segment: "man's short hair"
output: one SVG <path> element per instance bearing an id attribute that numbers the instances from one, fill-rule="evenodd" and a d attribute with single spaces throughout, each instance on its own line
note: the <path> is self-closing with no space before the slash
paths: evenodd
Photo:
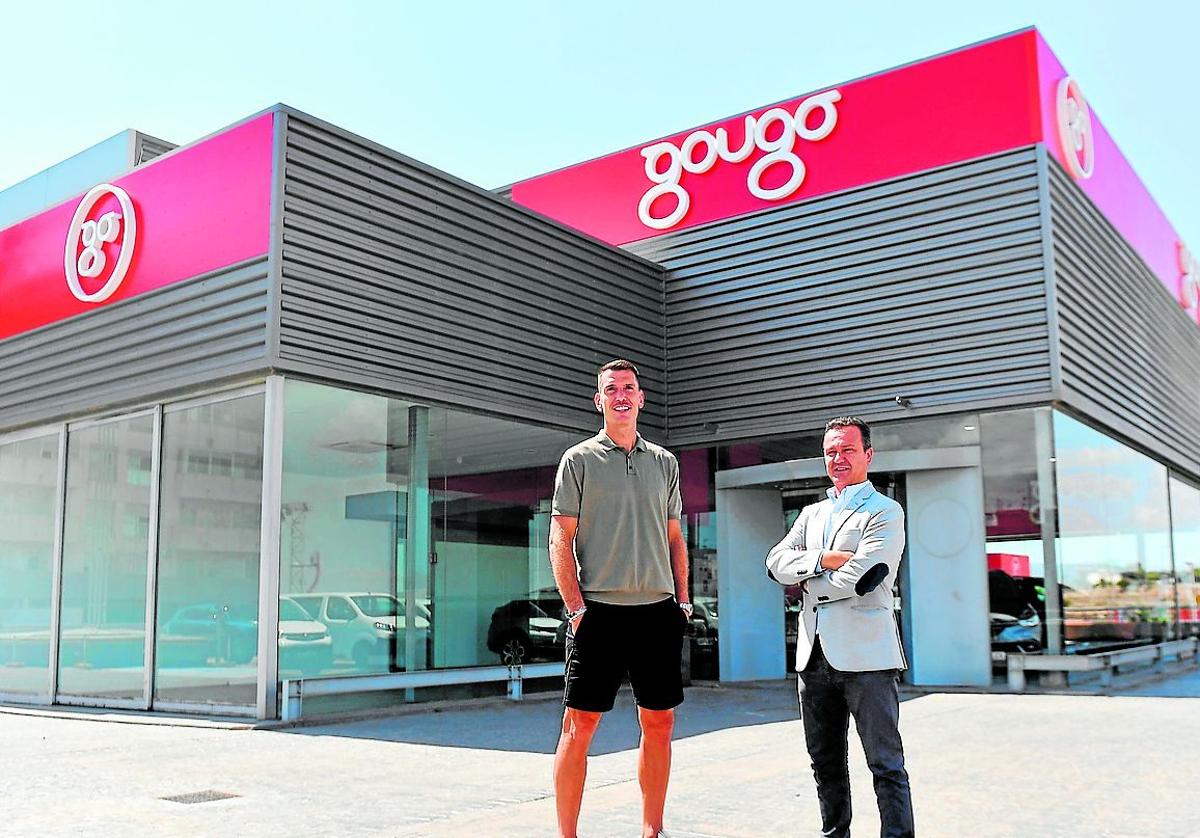
<path id="1" fill-rule="evenodd" d="M 640 388 L 640 374 L 635 364 L 629 360 L 623 359 L 614 359 L 600 366 L 597 372 L 597 388 L 599 391 L 600 385 L 600 377 L 604 372 L 612 370 L 627 370 L 633 372 Z"/>
<path id="2" fill-rule="evenodd" d="M 827 432 L 836 428 L 856 427 L 860 430 L 864 451 L 872 448 L 871 435 L 871 431 L 867 422 L 856 416 L 845 416 L 834 418 L 828 421 L 824 430 Z"/>

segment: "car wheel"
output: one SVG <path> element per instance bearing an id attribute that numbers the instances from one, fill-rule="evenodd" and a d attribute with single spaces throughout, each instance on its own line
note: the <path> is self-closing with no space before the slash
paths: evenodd
<path id="1" fill-rule="evenodd" d="M 529 657 L 529 643 L 519 635 L 513 635 L 506 639 L 502 646 L 500 653 L 501 661 L 505 664 L 511 666 L 522 665 Z"/>

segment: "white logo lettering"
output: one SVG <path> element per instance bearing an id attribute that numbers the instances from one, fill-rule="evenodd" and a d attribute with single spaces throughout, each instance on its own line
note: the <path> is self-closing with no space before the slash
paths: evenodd
<path id="1" fill-rule="evenodd" d="M 1186 245 L 1182 242 L 1177 242 L 1178 265 L 1180 272 L 1180 301 L 1193 319 L 1197 319 L 1200 308 L 1200 266 Z"/>
<path id="2" fill-rule="evenodd" d="M 690 208 L 691 198 L 680 182 L 683 172 L 699 175 L 709 172 L 719 159 L 734 164 L 744 162 L 755 149 L 765 152 L 751 167 L 747 175 L 747 189 L 754 197 L 769 201 L 783 200 L 796 192 L 803 183 L 807 172 L 804 162 L 796 153 L 796 141 L 818 142 L 828 137 L 838 122 L 838 112 L 835 106 L 842 98 L 837 89 L 806 97 L 792 112 L 780 107 L 770 108 L 758 117 L 749 115 L 744 118 L 742 143 L 735 150 L 731 147 L 728 133 L 723 127 L 712 131 L 700 129 L 689 134 L 678 147 L 670 141 L 662 141 L 642 149 L 646 176 L 653 185 L 642 196 L 638 205 L 638 217 L 645 226 L 659 230 L 669 229 L 681 221 Z M 787 167 L 788 177 L 781 185 L 769 188 L 763 185 L 764 174 L 773 166 Z M 658 218 L 650 212 L 655 201 L 664 196 L 674 196 L 676 206 L 667 214 Z M 810 116 L 819 109 L 820 121 L 814 128 L 809 125 Z M 767 138 L 778 129 L 778 136 Z"/>
<path id="3" fill-rule="evenodd" d="M 125 277 L 132 259 L 136 238 L 136 221 L 133 204 L 128 194 L 122 188 L 107 184 L 102 184 L 93 188 L 84 196 L 76 210 L 69 227 L 64 258 L 64 267 L 68 286 L 74 296 L 82 302 L 97 303 L 104 302 L 117 291 Z M 90 294 L 83 290 L 79 277 L 94 279 L 103 273 L 108 260 L 104 250 L 105 245 L 114 243 L 121 238 L 121 250 L 110 277 L 98 291 Z M 121 211 L 108 211 L 95 220 L 86 217 L 106 193 L 116 197 Z"/>
<path id="4" fill-rule="evenodd" d="M 1056 108 L 1059 137 L 1068 169 L 1076 179 L 1086 179 L 1092 177 L 1094 166 L 1094 140 L 1089 107 L 1077 82 L 1068 76 L 1060 81 L 1057 89 Z"/>

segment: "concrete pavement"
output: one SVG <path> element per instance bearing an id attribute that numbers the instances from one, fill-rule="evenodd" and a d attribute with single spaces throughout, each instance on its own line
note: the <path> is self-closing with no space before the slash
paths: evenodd
<path id="1" fill-rule="evenodd" d="M 98 715 L 0 711 L 0 835 L 95 836 L 553 836 L 550 772 L 560 710 L 553 697 L 512 704 L 501 700 L 346 723 L 284 729 L 253 729 L 237 725 L 115 724 Z M 1200 749 L 1200 699 L 1175 697 L 1169 680 L 1152 695 L 1103 696 L 937 694 L 911 698 L 902 707 L 902 729 L 909 757 L 920 836 L 1197 836 L 1200 832 L 1195 765 Z M 667 826 L 674 838 L 819 835 L 816 804 L 791 682 L 735 688 L 694 687 L 679 713 Z M 638 835 L 637 726 L 627 690 L 596 736 L 580 834 L 600 838 Z M 878 834 L 869 774 L 856 742 L 851 749 L 856 836 Z M 180 803 L 162 798 L 210 791 L 236 795 L 208 802 Z"/>

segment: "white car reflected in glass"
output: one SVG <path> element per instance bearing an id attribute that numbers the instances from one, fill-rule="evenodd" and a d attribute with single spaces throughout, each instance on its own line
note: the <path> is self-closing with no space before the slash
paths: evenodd
<path id="1" fill-rule="evenodd" d="M 351 659 L 359 671 L 386 668 L 394 658 L 398 667 L 404 668 L 405 650 L 404 632 L 410 627 L 406 614 L 404 602 L 393 594 L 365 592 L 294 594 L 290 596 L 309 614 L 327 628 L 332 639 L 334 659 L 339 660 Z M 423 604 L 417 603 L 411 627 L 417 634 L 416 641 L 419 647 L 424 648 L 432 615 Z"/>
<path id="2" fill-rule="evenodd" d="M 324 624 L 316 620 L 295 601 L 285 596 L 280 598 L 279 621 L 279 665 L 281 670 L 299 670 L 310 672 L 326 668 L 331 665 L 333 656 L 333 642 L 329 632 Z"/>

